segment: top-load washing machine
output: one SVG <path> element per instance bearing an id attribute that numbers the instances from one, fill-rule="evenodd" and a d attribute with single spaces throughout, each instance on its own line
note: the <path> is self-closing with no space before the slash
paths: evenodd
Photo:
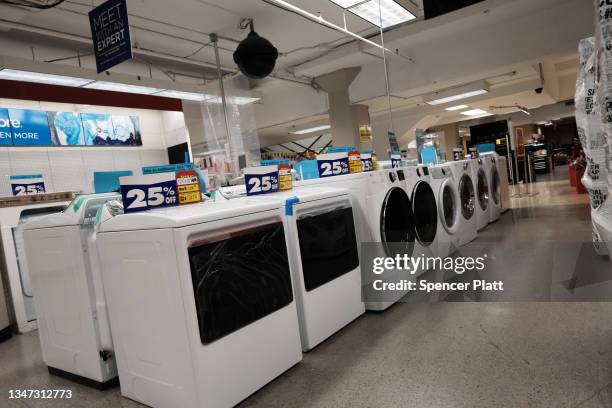
<path id="1" fill-rule="evenodd" d="M 372 242 L 377 243 L 375 256 L 384 257 L 391 257 L 407 255 L 412 257 L 415 243 L 415 226 L 410 199 L 404 187 L 405 177 L 403 169 L 388 169 L 375 172 L 367 173 L 368 183 L 368 194 L 366 202 L 367 214 L 367 220 L 372 238 Z M 411 278 L 410 270 L 404 269 L 391 269 L 380 275 L 368 274 L 362 276 L 366 309 L 376 311 L 383 311 L 399 300 L 408 293 L 408 290 L 389 291 L 379 298 L 369 292 L 373 282 L 378 279 L 384 282 L 396 283 Z"/>
<path id="2" fill-rule="evenodd" d="M 458 234 L 458 245 L 462 246 L 476 239 L 478 234 L 476 210 L 477 203 L 474 182 L 472 176 L 475 171 L 476 165 L 476 161 L 472 160 L 462 160 L 448 163 L 453 173 L 459 198 L 460 212 Z"/>
<path id="3" fill-rule="evenodd" d="M 490 199 L 488 170 L 485 158 L 480 158 L 476 159 L 472 159 L 476 164 L 472 168 L 473 171 L 472 176 L 475 184 L 476 196 L 476 211 L 477 227 L 478 231 L 483 229 L 490 223 Z"/>
<path id="4" fill-rule="evenodd" d="M 484 160 L 487 170 L 487 174 L 489 186 L 489 198 L 490 196 L 489 205 L 489 222 L 491 223 L 496 221 L 499 219 L 502 205 L 501 180 L 497 161 L 499 156 L 494 152 L 489 152 L 481 155 L 482 160 Z"/>
<path id="5" fill-rule="evenodd" d="M 501 200 L 500 213 L 504 213 L 510 209 L 510 195 L 509 178 L 508 161 L 505 156 L 497 156 L 497 164 L 500 180 Z"/>
<path id="6" fill-rule="evenodd" d="M 413 257 L 421 257 L 424 259 L 436 257 L 438 253 L 438 242 L 437 238 L 438 224 L 438 208 L 429 170 L 427 166 L 402 167 L 404 174 L 404 186 L 410 198 L 412 214 L 414 220 L 415 230 L 415 244 L 413 253 Z M 427 262 L 422 262 L 423 267 L 415 273 L 417 275 L 427 271 L 431 263 Z"/>
<path id="7" fill-rule="evenodd" d="M 114 215 L 106 204 L 101 214 L 96 240 L 99 252 L 122 394 L 126 397 L 156 408 L 189 408 L 234 406 L 301 360 L 302 354 L 286 237 L 280 213 L 286 209 L 277 202 L 242 198 L 221 202 L 209 202 L 129 214 Z"/>
<path id="8" fill-rule="evenodd" d="M 112 353 L 113 348 L 102 281 L 94 238 L 94 223 L 98 210 L 108 201 L 121 199 L 120 194 L 104 194 L 82 195 L 76 198 L 65 211 L 36 218 L 24 224 L 23 236 L 34 299 L 37 312 L 39 337 L 43 358 L 51 373 L 67 377 L 97 388 L 102 389 L 117 382 L 116 363 Z"/>
<path id="9" fill-rule="evenodd" d="M 262 200 L 273 200 L 284 206 L 283 217 L 289 250 L 289 257 L 292 268 L 294 288 L 303 350 L 308 351 L 316 346 L 358 317 L 365 311 L 361 293 L 361 273 L 358 254 L 358 248 L 353 215 L 353 204 L 348 190 L 311 186 L 256 197 Z"/>
<path id="10" fill-rule="evenodd" d="M 459 245 L 459 232 L 461 212 L 460 200 L 454 176 L 450 164 L 442 164 L 429 168 L 431 179 L 431 186 L 434 192 L 436 199 L 438 211 L 437 246 L 437 256 L 443 258 L 448 256 L 455 252 Z"/>

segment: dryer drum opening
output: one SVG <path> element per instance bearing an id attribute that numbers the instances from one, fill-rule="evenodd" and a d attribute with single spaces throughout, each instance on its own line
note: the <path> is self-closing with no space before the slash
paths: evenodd
<path id="1" fill-rule="evenodd" d="M 479 169 L 477 182 L 478 198 L 479 203 L 482 210 L 485 211 L 487 210 L 489 202 L 489 190 L 486 175 L 483 169 Z"/>
<path id="2" fill-rule="evenodd" d="M 454 193 L 451 185 L 446 184 L 443 189 L 442 200 L 443 211 L 445 226 L 448 230 L 449 229 L 453 228 L 456 222 L 456 217 L 455 217 L 457 206 Z"/>
<path id="3" fill-rule="evenodd" d="M 429 184 L 421 181 L 417 185 L 413 193 L 413 210 L 415 222 L 416 235 L 419 241 L 423 245 L 428 246 L 435 241 L 436 236 L 438 219 L 437 210 L 437 206 L 434 193 Z"/>
<path id="4" fill-rule="evenodd" d="M 493 168 L 492 175 L 492 197 L 496 205 L 499 205 L 501 196 L 501 184 L 499 174 L 497 170 Z"/>
<path id="5" fill-rule="evenodd" d="M 470 176 L 465 173 L 460 180 L 459 187 L 458 186 L 461 202 L 461 208 L 463 217 L 467 220 L 469 220 L 473 217 L 475 210 L 475 193 L 473 184 L 472 180 Z"/>
<path id="6" fill-rule="evenodd" d="M 415 224 L 410 199 L 404 190 L 398 187 L 394 187 L 388 191 L 386 196 L 382 204 L 380 224 L 380 228 L 381 240 L 387 256 L 392 257 L 399 254 L 391 250 L 387 243 L 405 243 L 403 250 L 400 255 L 406 254 L 411 256 L 414 248 L 415 232 Z"/>

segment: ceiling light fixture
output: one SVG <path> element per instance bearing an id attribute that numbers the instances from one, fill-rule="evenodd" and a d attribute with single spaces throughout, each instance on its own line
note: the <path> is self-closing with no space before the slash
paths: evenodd
<path id="1" fill-rule="evenodd" d="M 8 69 L 2 69 L 0 72 L 0 79 L 18 81 L 55 85 L 78 87 L 92 82 L 94 80 L 66 76 L 42 73 Z"/>
<path id="2" fill-rule="evenodd" d="M 196 101 L 201 101 L 205 100 L 206 96 L 202 93 L 187 92 L 170 90 L 164 90 L 160 92 L 153 95 L 158 96 L 171 98 L 178 99 Z"/>
<path id="3" fill-rule="evenodd" d="M 426 103 L 434 106 L 441 105 L 452 102 L 488 93 L 489 91 L 489 87 L 486 81 L 479 81 L 479 82 L 444 90 L 428 95 L 423 98 Z"/>
<path id="4" fill-rule="evenodd" d="M 329 125 L 321 125 L 323 126 L 318 126 L 301 130 L 290 132 L 290 134 L 300 135 L 307 134 L 330 129 L 332 127 Z"/>
<path id="5" fill-rule="evenodd" d="M 330 0 L 374 25 L 379 27 L 386 28 L 416 19 L 416 16 L 407 10 L 402 6 L 393 0 L 381 0 L 379 5 L 379 0 L 359 1 L 346 1 Z M 346 4 L 349 6 L 342 6 Z"/>
<path id="6" fill-rule="evenodd" d="M 487 114 L 489 114 L 490 113 L 481 109 L 472 109 L 474 110 L 470 110 L 466 111 L 460 113 L 463 115 L 473 117 L 482 115 Z"/>
<path id="7" fill-rule="evenodd" d="M 468 105 L 457 105 L 459 106 L 454 106 L 445 108 L 445 110 L 450 111 L 455 111 L 465 109 L 469 107 Z"/>
<path id="8" fill-rule="evenodd" d="M 99 81 L 95 81 L 90 83 L 83 86 L 84 88 L 102 90 L 118 92 L 122 92 L 138 94 L 143 94 L 150 95 L 161 92 L 163 89 L 133 85 L 119 83 L 113 82 Z"/>

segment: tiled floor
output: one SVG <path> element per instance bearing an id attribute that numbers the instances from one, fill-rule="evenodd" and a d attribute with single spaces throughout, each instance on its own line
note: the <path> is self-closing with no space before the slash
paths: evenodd
<path id="1" fill-rule="evenodd" d="M 243 407 L 578 407 L 612 407 L 612 303 L 488 302 L 438 302 L 434 303 L 400 303 L 383 313 L 368 313 L 306 355 L 302 362 L 242 403 Z M 520 250 L 521 259 L 510 258 L 505 268 L 496 271 L 526 288 L 542 278 L 537 271 L 556 259 L 563 273 L 575 273 L 578 267 L 563 269 L 566 264 L 576 265 L 576 254 L 551 252 L 549 242 L 589 241 L 590 233 L 588 197 L 576 195 L 566 183 L 567 168 L 559 168 L 556 176 L 551 176 L 529 187 L 530 195 L 513 199 L 514 210 L 486 229 L 473 245 L 485 247 L 494 252 Z M 135 407 L 140 405 L 122 398 L 118 388 L 103 392 L 95 391 L 49 375 L 41 359 L 36 333 L 28 333 L 0 345 L 0 407 Z M 71 388 L 75 395 L 71 401 L 35 400 L 9 401 L 6 391 L 14 388 Z M 562 289 L 556 276 L 548 277 L 546 283 L 560 293 Z M 612 280 L 612 263 L 608 270 Z"/>

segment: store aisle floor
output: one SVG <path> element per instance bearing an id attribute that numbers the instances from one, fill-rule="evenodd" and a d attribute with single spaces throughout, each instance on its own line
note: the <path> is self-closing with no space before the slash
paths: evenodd
<path id="1" fill-rule="evenodd" d="M 400 303 L 383 313 L 368 313 L 306 355 L 302 362 L 242 403 L 240 407 L 454 407 L 612 407 L 612 303 L 558 303 L 533 302 L 511 303 L 436 302 L 432 303 Z M 501 273 L 520 276 L 527 288 L 534 270 L 523 276 L 517 269 L 533 263 L 547 262 L 550 255 L 542 243 L 554 240 L 573 242 L 590 240 L 591 233 L 588 197 L 576 195 L 568 185 L 566 168 L 560 167 L 556 173 L 524 189 L 522 198 L 513 198 L 513 210 L 482 232 L 473 246 L 493 245 L 504 250 L 513 250 L 516 245 L 529 245 L 531 258 L 509 262 Z M 41 359 L 36 332 L 16 337 L 0 345 L 0 387 L 3 404 L 8 401 L 8 407 L 137 407 L 141 405 L 120 397 L 119 388 L 98 392 L 49 375 Z M 33 400 L 7 401 L 7 391 L 14 388 L 39 389 L 71 388 L 74 394 L 73 401 Z"/>

